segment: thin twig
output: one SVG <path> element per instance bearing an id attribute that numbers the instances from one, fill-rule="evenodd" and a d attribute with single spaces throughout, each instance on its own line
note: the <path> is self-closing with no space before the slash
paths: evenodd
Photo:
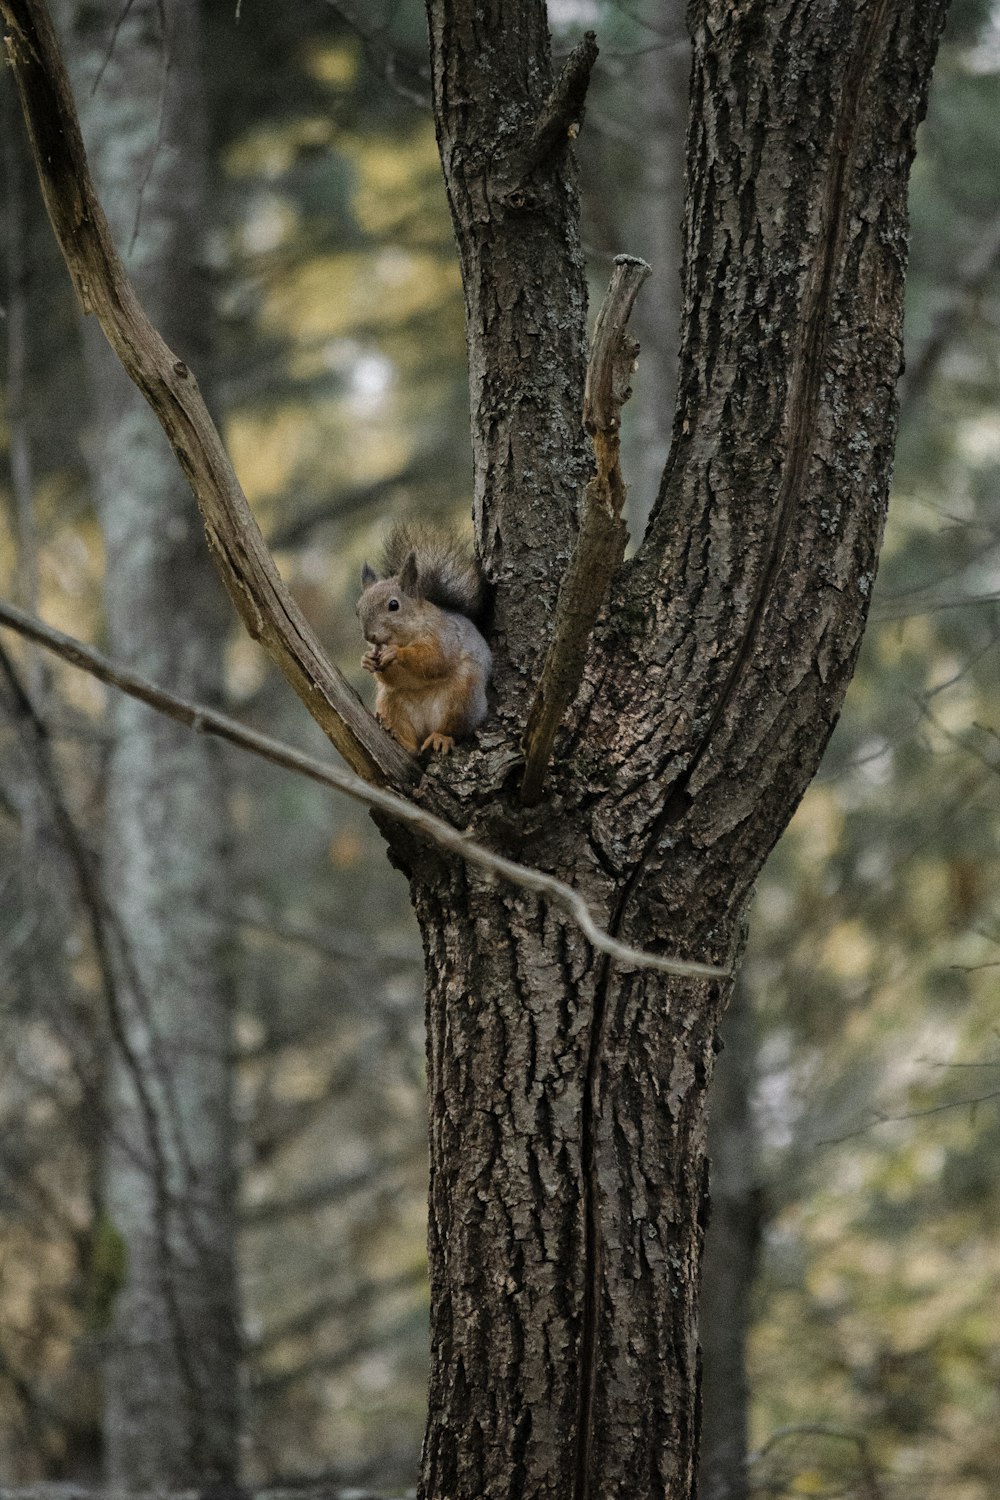
<path id="1" fill-rule="evenodd" d="M 64 800 L 48 741 L 47 730 L 6 652 L 0 647 L 0 671 L 9 688 L 17 715 L 30 734 L 36 771 L 50 803 L 53 819 L 65 850 L 89 924 L 105 996 L 111 1033 L 135 1091 L 151 1157 L 150 1172 L 160 1285 L 176 1359 L 186 1387 L 193 1392 L 202 1392 L 202 1378 L 191 1354 L 191 1329 L 176 1288 L 181 1275 L 173 1240 L 168 1152 L 161 1130 L 161 1118 L 147 1074 L 133 1043 L 118 982 L 114 951 L 115 925 L 103 900 L 92 859 Z M 205 1244 L 196 1227 L 187 1193 L 177 1201 L 179 1212 L 201 1254 L 211 1258 L 214 1252 Z M 178 1123 L 174 1118 L 175 1142 L 191 1185 L 195 1180 Z M 168 1101 L 173 1099 L 168 1073 L 161 1068 L 161 1083 Z M 147 1026 L 152 1040 L 156 1034 Z"/>
<path id="2" fill-rule="evenodd" d="M 795 1423 L 775 1429 L 757 1452 L 747 1457 L 747 1468 L 759 1464 L 778 1444 L 789 1438 L 802 1437 L 823 1437 L 852 1444 L 857 1450 L 862 1483 L 865 1489 L 866 1500 L 880 1500 L 881 1493 L 876 1465 L 871 1455 L 867 1439 L 861 1432 L 824 1423 Z"/>
<path id="3" fill-rule="evenodd" d="M 719 979 L 729 977 L 730 969 L 701 962 L 662 957 L 619 942 L 598 925 L 580 894 L 558 879 L 500 856 L 476 843 L 471 836 L 402 797 L 363 781 L 359 776 L 316 759 L 257 732 L 218 711 L 178 697 L 112 661 L 90 647 L 55 630 L 5 602 L 0 602 L 0 622 L 57 654 L 72 665 L 200 732 L 208 733 L 330 787 L 414 829 L 417 834 L 486 873 L 487 878 L 498 877 L 547 899 L 575 922 L 593 946 L 627 968 L 648 969 L 689 978 Z"/>
<path id="4" fill-rule="evenodd" d="M 148 401 L 164 430 L 198 501 L 214 561 L 249 634 L 263 644 L 313 716 L 352 768 L 369 782 L 407 787 L 419 777 L 419 766 L 377 723 L 325 653 L 276 569 L 191 370 L 169 348 L 149 320 L 123 267 L 91 180 L 71 92 L 44 0 L 0 0 L 0 10 L 7 24 L 6 51 L 18 87 L 36 165 L 51 223 L 85 312 L 93 312 L 126 371 Z"/>
<path id="5" fill-rule="evenodd" d="M 584 421 L 593 441 L 596 469 L 587 486 L 580 534 L 560 589 L 553 638 L 549 646 L 523 738 L 526 761 L 520 800 L 529 806 L 538 800 L 559 725 L 582 680 L 590 637 L 611 580 L 624 555 L 628 532 L 622 517 L 626 491 L 620 467 L 620 410 L 631 393 L 629 381 L 639 347 L 625 332 L 637 293 L 651 270 L 646 261 L 622 254 L 615 258 L 615 269 L 596 324 L 585 386 Z"/>

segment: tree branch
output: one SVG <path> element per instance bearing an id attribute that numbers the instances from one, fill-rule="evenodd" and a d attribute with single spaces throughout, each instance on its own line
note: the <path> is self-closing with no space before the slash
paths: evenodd
<path id="1" fill-rule="evenodd" d="M 417 779 L 419 766 L 383 731 L 324 652 L 276 569 L 191 371 L 167 346 L 146 315 L 118 255 L 90 177 L 73 100 L 44 0 L 0 0 L 0 9 L 9 28 L 4 44 L 19 91 L 38 174 L 52 226 L 86 313 L 94 313 L 116 354 L 159 420 L 198 501 L 214 561 L 249 634 L 262 643 L 313 716 L 354 771 L 368 782 L 406 787 Z"/>
<path id="2" fill-rule="evenodd" d="M 620 255 L 595 326 L 594 341 L 587 372 L 584 405 L 584 423 L 593 441 L 596 470 L 587 485 L 581 531 L 560 590 L 553 637 L 543 667 L 523 739 L 526 763 L 521 792 L 522 802 L 529 805 L 537 801 L 560 722 L 577 691 L 583 673 L 589 640 L 612 576 L 622 562 L 628 533 L 621 514 L 627 492 L 620 468 L 620 410 L 631 393 L 629 381 L 639 346 L 624 332 L 637 294 L 651 268 L 636 256 Z"/>
<path id="3" fill-rule="evenodd" d="M 595 32 L 588 31 L 567 57 L 535 128 L 527 154 L 528 172 L 535 169 L 567 146 L 578 134 L 583 119 L 585 99 L 591 74 L 599 52 Z"/>
<path id="4" fill-rule="evenodd" d="M 717 979 L 729 977 L 730 969 L 700 962 L 661 957 L 620 943 L 597 924 L 582 896 L 562 881 L 486 850 L 467 834 L 406 799 L 338 767 L 332 766 L 254 731 L 218 711 L 183 699 L 104 657 L 101 653 L 29 616 L 5 602 L 0 602 L 0 623 L 57 654 L 72 665 L 200 732 L 208 733 L 336 790 L 412 828 L 418 835 L 477 868 L 546 898 L 576 923 L 592 945 L 626 967 L 655 970 L 685 977 Z"/>

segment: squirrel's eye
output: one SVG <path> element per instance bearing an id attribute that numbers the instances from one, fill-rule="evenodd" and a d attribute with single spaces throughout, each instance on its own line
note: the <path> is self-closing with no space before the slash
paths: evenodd
<path id="1" fill-rule="evenodd" d="M 398 611 L 400 607 L 399 600 L 395 598 L 391 598 L 388 602 L 387 609 L 392 612 Z"/>

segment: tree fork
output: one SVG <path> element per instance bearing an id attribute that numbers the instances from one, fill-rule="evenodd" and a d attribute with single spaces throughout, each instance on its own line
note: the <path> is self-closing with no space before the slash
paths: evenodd
<path id="1" fill-rule="evenodd" d="M 652 950 L 667 942 L 727 967 L 742 946 L 744 909 L 756 875 L 817 767 L 851 675 L 870 597 L 891 471 L 904 273 L 907 176 L 946 5 L 884 1 L 691 6 L 694 58 L 686 217 L 684 331 L 673 445 L 658 504 L 637 558 L 616 568 L 541 807 L 520 807 L 511 747 L 554 631 L 555 599 L 578 528 L 583 333 L 575 312 L 580 284 L 573 159 L 539 174 L 515 224 L 497 185 L 552 87 L 542 5 L 517 0 L 500 35 L 471 0 L 428 0 L 439 144 L 467 292 L 478 538 L 498 591 L 497 681 L 503 726 L 450 784 L 480 837 L 514 843 L 536 867 L 566 871 L 613 930 Z M 397 849 L 411 876 L 428 955 L 433 1371 L 422 1493 L 424 1497 L 688 1497 L 695 1482 L 698 1425 L 696 1307 L 703 1224 L 707 1208 L 704 1102 L 726 987 L 623 972 L 558 939 L 520 899 L 498 902 L 452 867 L 418 865 Z M 541 354 L 525 374 L 523 349 Z"/>

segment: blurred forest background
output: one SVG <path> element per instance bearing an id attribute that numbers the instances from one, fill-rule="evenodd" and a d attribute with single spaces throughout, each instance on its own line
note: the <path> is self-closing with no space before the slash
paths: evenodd
<path id="1" fill-rule="evenodd" d="M 889 527 L 859 671 L 822 769 L 758 885 L 745 971 L 720 1070 L 713 1126 L 717 1207 L 705 1311 L 707 1413 L 739 1407 L 746 1364 L 750 1488 L 759 1495 L 905 1495 L 987 1500 L 1000 1473 L 1000 98 L 1000 12 L 979 0 L 954 0 L 912 181 L 912 240 L 900 441 Z M 245 1473 L 254 1484 L 314 1479 L 403 1488 L 414 1483 L 423 1420 L 426 1346 L 423 1018 L 419 945 L 405 890 L 365 813 L 315 785 L 231 749 L 212 750 L 212 786 L 188 812 L 122 781 L 137 730 L 108 691 L 3 631 L 0 679 L 0 1482 L 96 1478 L 102 1449 L 102 1370 L 122 1326 L 115 1310 L 126 1267 L 114 1185 L 128 1169 L 128 1104 L 115 1103 L 124 1024 L 100 939 L 102 917 L 148 1011 L 137 1063 L 179 1068 L 200 1043 L 168 959 L 145 948 L 218 954 L 230 1039 L 215 1059 L 232 1098 L 236 1203 Z M 101 191 L 133 265 L 167 204 L 154 190 L 159 164 L 180 161 L 181 197 L 204 174 L 196 248 L 198 320 L 172 338 L 210 395 L 244 486 L 287 580 L 333 657 L 367 695 L 353 610 L 359 569 L 393 518 L 466 519 L 470 470 L 461 286 L 436 151 L 420 0 L 301 0 L 204 6 L 204 132 L 200 144 L 171 138 L 171 91 L 191 83 L 168 33 L 147 37 L 152 107 L 131 116 L 114 106 L 130 61 L 129 6 L 65 3 L 56 10 Z M 40 203 L 10 76 L 0 73 L 0 371 L 0 595 L 118 656 L 150 630 L 171 634 L 161 663 L 152 639 L 146 672 L 209 651 L 203 692 L 254 727 L 323 756 L 329 747 L 222 599 L 182 561 L 142 574 L 166 536 L 203 547 L 194 503 L 181 484 L 173 516 L 141 496 L 171 461 L 164 445 L 119 426 L 113 463 L 99 449 L 108 427 L 99 366 Z M 633 533 L 651 504 L 669 441 L 686 74 L 681 6 L 675 0 L 549 0 L 557 55 L 593 25 L 602 44 L 579 148 L 593 294 L 601 295 L 615 252 L 643 254 L 655 267 L 633 322 L 644 349 L 626 422 Z M 158 846 L 203 817 L 214 818 L 215 865 L 194 903 L 156 885 Z M 128 866 L 132 820 L 153 812 L 152 843 Z M 131 940 L 127 904 L 145 878 L 154 892 Z M 131 525 L 146 527 L 146 552 L 122 541 Z M 158 776 L 186 774 L 164 746 Z M 129 173 L 113 164 L 130 129 Z M 104 867 L 105 898 L 87 877 Z"/>

